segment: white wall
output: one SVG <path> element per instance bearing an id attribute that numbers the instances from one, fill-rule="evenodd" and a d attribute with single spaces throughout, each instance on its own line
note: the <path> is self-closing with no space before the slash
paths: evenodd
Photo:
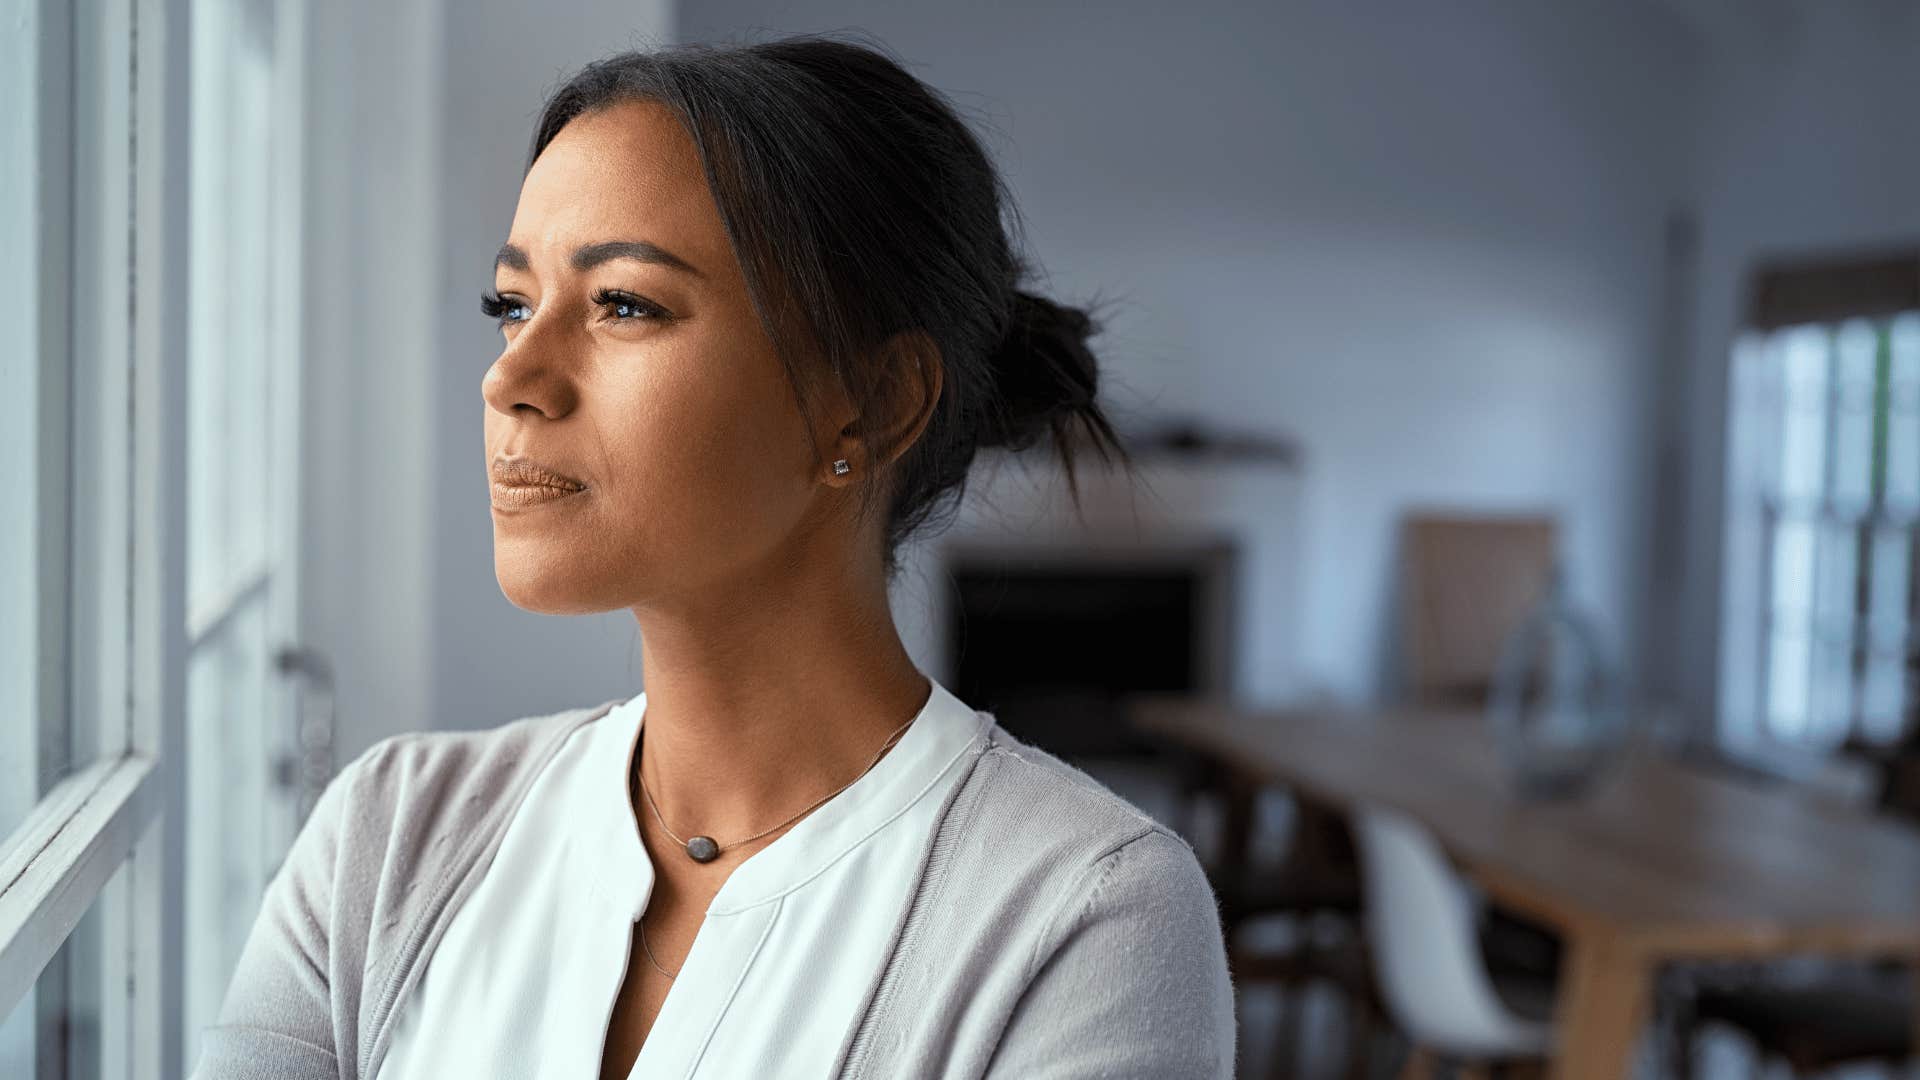
<path id="1" fill-rule="evenodd" d="M 1054 291 L 1072 299 L 1116 293 L 1125 301 L 1100 344 L 1121 409 L 1166 409 L 1298 436 L 1306 447 L 1301 612 L 1303 686 L 1358 700 L 1383 690 L 1396 516 L 1413 506 L 1550 507 L 1563 513 L 1575 583 L 1618 643 L 1639 620 L 1647 544 L 1648 418 L 1661 293 L 1663 218 L 1681 181 L 1697 36 L 1663 7 L 1628 4 L 1177 5 L 1127 0 L 1097 6 L 1054 0 L 997 5 L 838 0 L 704 0 L 681 9 L 682 39 L 722 40 L 854 27 L 876 33 L 921 76 L 985 115 Z"/>
<path id="2" fill-rule="evenodd" d="M 1904 0 L 1853 0 L 1845 4 L 1763 4 L 1766 17 L 1732 19 L 1714 39 L 1705 69 L 1703 112 L 1691 186 L 1700 221 L 1700 290 L 1690 369 L 1687 549 L 1681 665 L 1687 697 L 1699 715 L 1713 715 L 1718 651 L 1726 388 L 1729 349 L 1742 310 L 1747 273 L 1755 259 L 1903 242 L 1920 246 L 1920 33 L 1920 7 Z"/>
<path id="3" fill-rule="evenodd" d="M 305 372 L 303 377 L 302 612 L 303 642 L 328 657 L 338 686 L 336 758 L 342 765 L 381 736 L 431 725 L 431 513 L 419 494 L 428 489 L 437 434 L 423 419 L 432 399 L 434 320 L 431 307 L 438 227 L 433 213 L 441 168 L 435 148 L 440 122 L 439 0 L 394 6 L 375 0 L 303 4 L 308 22 L 304 291 Z"/>

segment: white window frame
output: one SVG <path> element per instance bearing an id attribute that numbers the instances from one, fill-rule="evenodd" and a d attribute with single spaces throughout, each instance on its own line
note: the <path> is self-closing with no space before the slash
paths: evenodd
<path id="1" fill-rule="evenodd" d="M 183 821 L 184 767 L 184 522 L 187 238 L 188 62 L 190 0 L 19 0 L 33 45 L 31 136 L 40 167 L 27 194 L 41 221 L 31 257 L 0 273 L 26 311 L 29 375 L 41 421 L 61 431 L 34 430 L 33 466 L 28 473 L 40 509 L 61 492 L 74 525 L 43 524 L 36 535 L 36 570 L 53 567 L 33 597 L 36 655 L 25 660 L 52 681 L 32 687 L 26 723 L 60 738 L 77 729 L 98 740 L 98 757 L 55 784 L 0 846 L 0 1017 L 12 1013 L 88 909 L 100 904 L 104 937 L 102 985 L 112 988 L 100 1033 L 104 1076 L 172 1077 L 181 1070 L 181 1031 L 169 1021 L 166 1001 L 181 975 Z M 44 89 L 67 84 L 73 51 L 93 48 L 128 62 L 98 65 L 99 79 L 81 84 L 71 112 Z M 98 140 L 75 147 L 75 165 L 58 152 L 74 130 L 100 132 Z M 69 417 L 74 457 L 64 454 Z"/>

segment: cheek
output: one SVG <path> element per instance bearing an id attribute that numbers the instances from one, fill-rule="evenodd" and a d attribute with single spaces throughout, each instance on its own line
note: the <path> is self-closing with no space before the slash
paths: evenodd
<path id="1" fill-rule="evenodd" d="M 775 359 L 762 364 L 712 362 L 717 353 L 701 349 L 699 355 L 654 356 L 647 365 L 614 375 L 595 404 L 612 482 L 600 511 L 612 515 L 625 538 L 669 558 L 726 559 L 774 544 L 805 508 L 811 472 L 803 428 L 787 380 Z"/>

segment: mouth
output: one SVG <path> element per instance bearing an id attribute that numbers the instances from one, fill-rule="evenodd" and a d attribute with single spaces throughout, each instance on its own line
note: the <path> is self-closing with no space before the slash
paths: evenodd
<path id="1" fill-rule="evenodd" d="M 584 483 L 547 466 L 524 457 L 499 457 L 494 459 L 491 472 L 492 499 L 496 509 L 516 509 L 548 504 L 586 491 Z"/>
<path id="2" fill-rule="evenodd" d="M 493 509 L 498 510 L 512 510 L 544 505 L 583 494 L 586 489 L 578 487 L 563 487 L 540 484 L 507 484 L 496 482 L 491 486 Z"/>
<path id="3" fill-rule="evenodd" d="M 492 478 L 496 485 L 521 486 L 542 486 L 581 490 L 586 487 L 585 483 L 541 463 L 525 457 L 502 457 L 495 458 L 492 464 Z"/>

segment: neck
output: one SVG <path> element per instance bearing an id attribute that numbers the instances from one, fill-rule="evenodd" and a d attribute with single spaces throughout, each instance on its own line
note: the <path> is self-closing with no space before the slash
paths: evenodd
<path id="1" fill-rule="evenodd" d="M 781 585 L 762 578 L 740 592 L 736 602 L 635 608 L 641 631 L 646 704 L 639 762 L 646 794 L 636 792 L 635 812 L 651 835 L 660 827 L 653 808 L 682 840 L 704 834 L 726 847 L 783 822 L 856 779 L 899 729 L 928 701 L 931 685 L 910 659 L 892 622 L 884 585 L 855 590 L 798 579 L 788 566 Z M 754 851 L 779 836 L 789 824 L 743 847 Z"/>

